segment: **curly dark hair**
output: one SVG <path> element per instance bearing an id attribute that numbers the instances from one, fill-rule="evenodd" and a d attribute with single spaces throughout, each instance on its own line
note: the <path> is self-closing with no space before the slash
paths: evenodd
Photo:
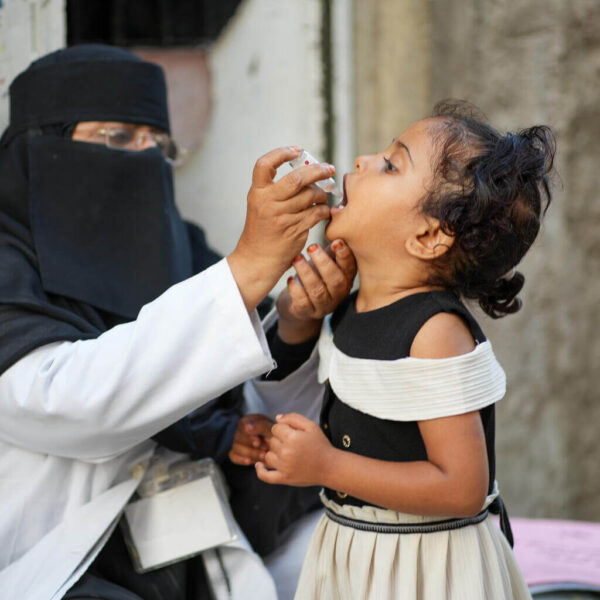
<path id="1" fill-rule="evenodd" d="M 484 311 L 494 319 L 520 310 L 521 303 L 517 296 L 524 284 L 525 277 L 514 269 L 530 247 L 538 234 L 541 220 L 551 201 L 550 178 L 555 152 L 555 137 L 548 126 L 536 126 L 513 133 L 501 134 L 485 122 L 485 116 L 473 105 L 464 101 L 446 100 L 437 104 L 431 116 L 440 120 L 440 127 L 434 127 L 434 138 L 438 150 L 434 162 L 434 183 L 420 206 L 423 213 L 437 219 L 445 233 L 454 237 L 454 243 L 445 254 L 434 262 L 429 284 L 442 286 L 465 298 L 477 300 Z"/>

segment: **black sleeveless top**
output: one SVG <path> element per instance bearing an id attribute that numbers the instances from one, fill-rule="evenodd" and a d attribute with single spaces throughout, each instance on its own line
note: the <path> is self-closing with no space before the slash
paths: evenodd
<path id="1" fill-rule="evenodd" d="M 358 314 L 355 307 L 357 293 L 351 294 L 336 310 L 332 316 L 331 324 L 335 346 L 346 355 L 356 358 L 382 360 L 395 360 L 409 356 L 412 343 L 416 335 L 428 319 L 441 312 L 455 313 L 464 319 L 476 343 L 483 343 L 486 339 L 480 327 L 464 305 L 453 293 L 446 291 L 432 291 L 410 295 L 382 308 Z M 380 419 L 351 408 L 337 397 L 328 383 L 321 415 L 321 426 L 334 447 L 372 458 L 400 462 L 427 460 L 427 453 L 417 422 L 405 422 Z M 492 491 L 495 477 L 495 462 L 494 441 L 495 429 L 494 404 L 480 410 L 487 449 L 490 479 L 488 493 Z M 339 504 L 362 506 L 368 504 L 363 500 L 349 496 L 341 490 L 324 489 L 326 496 Z"/>

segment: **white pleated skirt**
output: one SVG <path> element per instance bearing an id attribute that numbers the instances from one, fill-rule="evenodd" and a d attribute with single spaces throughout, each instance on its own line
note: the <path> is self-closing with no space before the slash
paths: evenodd
<path id="1" fill-rule="evenodd" d="M 342 525 L 323 515 L 314 531 L 301 572 L 295 600 L 530 600 L 531 596 L 509 544 L 492 519 L 488 517 L 481 522 L 458 529 L 438 532 L 402 534 L 369 532 Z M 344 517 L 378 523 L 423 523 L 442 520 L 441 518 L 411 515 L 374 507 L 341 506 L 329 500 L 322 493 L 321 498 L 326 507 Z M 494 497 L 488 497 L 485 508 Z"/>

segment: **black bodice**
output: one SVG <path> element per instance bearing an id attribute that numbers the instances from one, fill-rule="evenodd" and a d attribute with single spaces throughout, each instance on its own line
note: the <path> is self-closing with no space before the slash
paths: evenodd
<path id="1" fill-rule="evenodd" d="M 355 306 L 356 293 L 349 296 L 333 314 L 331 324 L 335 346 L 346 355 L 356 358 L 383 360 L 395 360 L 409 356 L 412 343 L 417 333 L 428 319 L 441 312 L 455 313 L 463 318 L 477 344 L 486 340 L 480 327 L 462 302 L 449 291 L 432 291 L 407 296 L 389 305 L 372 311 L 357 314 Z M 351 408 L 337 397 L 328 384 L 321 416 L 321 426 L 333 445 L 337 448 L 372 458 L 400 462 L 427 460 L 427 453 L 417 422 L 405 422 L 380 419 Z M 494 435 L 494 404 L 480 410 L 487 448 L 490 478 L 489 491 L 492 490 L 495 474 Z M 342 490 L 325 489 L 326 496 L 338 503 L 360 506 L 367 504 L 363 500 L 346 495 Z"/>

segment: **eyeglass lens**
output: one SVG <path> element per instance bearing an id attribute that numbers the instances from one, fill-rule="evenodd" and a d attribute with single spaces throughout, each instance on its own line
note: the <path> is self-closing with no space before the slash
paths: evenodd
<path id="1" fill-rule="evenodd" d="M 106 131 L 106 140 L 107 146 L 122 149 L 135 149 L 140 147 L 143 143 L 145 139 L 151 139 L 162 153 L 165 157 L 173 159 L 177 157 L 177 148 L 174 142 L 167 133 L 147 132 L 139 132 L 134 128 L 114 128 Z"/>

